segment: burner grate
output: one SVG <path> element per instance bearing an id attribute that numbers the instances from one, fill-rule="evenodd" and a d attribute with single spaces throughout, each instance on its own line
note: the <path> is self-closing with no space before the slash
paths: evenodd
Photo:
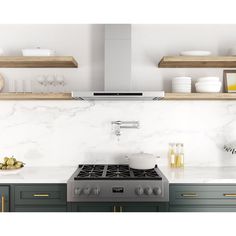
<path id="1" fill-rule="evenodd" d="M 90 179 L 95 178 L 93 179 L 100 178 L 103 176 L 103 172 L 105 167 L 104 165 L 83 165 L 81 166 L 80 164 L 79 168 L 81 168 L 81 169 L 78 174 L 74 179 L 76 180 L 81 179 L 86 179 L 84 178 Z"/>
<path id="2" fill-rule="evenodd" d="M 129 166 L 125 165 L 108 165 L 106 175 L 107 178 L 127 178 L 131 177 L 131 175 L 130 171 Z"/>
<path id="3" fill-rule="evenodd" d="M 162 178 L 158 173 L 156 169 L 156 168 L 148 170 L 140 170 L 132 169 L 127 165 L 79 165 L 79 171 L 77 175 L 74 179 L 76 180 L 85 179 L 89 180 L 90 179 L 96 180 L 97 179 L 114 179 L 133 180 L 137 179 L 141 180 L 148 180 L 146 179 L 153 180 L 161 180 Z"/>
<path id="4" fill-rule="evenodd" d="M 162 179 L 157 173 L 155 169 L 145 170 L 139 170 L 133 169 L 132 172 L 133 170 L 134 177 L 139 178 L 153 178 Z"/>

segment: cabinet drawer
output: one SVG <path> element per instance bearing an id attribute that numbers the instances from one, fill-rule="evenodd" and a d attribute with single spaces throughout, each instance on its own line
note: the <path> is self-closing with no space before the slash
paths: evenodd
<path id="1" fill-rule="evenodd" d="M 170 185 L 170 204 L 173 205 L 213 205 L 218 204 L 231 205 L 235 205 L 236 203 L 236 184 L 235 186 L 231 185 Z"/>
<path id="2" fill-rule="evenodd" d="M 170 212 L 236 212 L 236 207 L 232 206 L 214 206 L 202 206 L 196 205 L 194 206 L 174 206 L 169 209 Z"/>
<path id="3" fill-rule="evenodd" d="M 62 205 L 66 205 L 66 185 L 62 184 L 63 185 L 43 185 L 38 184 L 34 185 L 19 185 L 15 186 L 15 205 Z"/>
<path id="4" fill-rule="evenodd" d="M 67 207 L 65 206 L 32 206 L 34 207 L 30 206 L 18 206 L 16 207 L 15 208 L 15 212 L 67 212 Z"/>

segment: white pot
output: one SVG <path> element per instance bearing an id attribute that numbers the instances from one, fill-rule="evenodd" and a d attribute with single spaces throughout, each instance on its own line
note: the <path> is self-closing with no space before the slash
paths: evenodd
<path id="1" fill-rule="evenodd" d="M 140 152 L 142 153 L 133 154 L 125 156 L 128 158 L 129 163 L 129 167 L 133 169 L 140 169 L 142 170 L 153 169 L 157 163 L 157 158 L 160 158 L 151 154 L 145 153 Z"/>

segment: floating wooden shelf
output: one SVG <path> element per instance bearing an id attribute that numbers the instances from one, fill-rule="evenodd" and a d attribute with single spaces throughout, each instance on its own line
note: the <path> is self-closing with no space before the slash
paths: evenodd
<path id="1" fill-rule="evenodd" d="M 203 56 L 205 57 L 199 56 L 166 56 L 161 59 L 161 60 L 158 65 L 158 67 L 163 68 L 236 68 L 236 56 Z"/>
<path id="2" fill-rule="evenodd" d="M 236 100 L 236 93 L 165 93 L 165 97 L 164 100 Z"/>
<path id="3" fill-rule="evenodd" d="M 0 100 L 72 100 L 71 93 L 34 93 L 0 93 Z"/>
<path id="4" fill-rule="evenodd" d="M 73 100 L 72 96 L 71 98 L 71 93 L 0 93 L 0 101 L 3 100 Z M 163 100 L 236 100 L 236 93 L 184 93 L 165 93 L 165 96 Z"/>
<path id="5" fill-rule="evenodd" d="M 76 60 L 71 56 L 43 56 L 45 57 L 37 56 L 32 57 L 30 56 L 26 56 L 10 57 L 0 56 L 0 67 L 3 68 L 74 68 L 78 67 L 78 64 Z"/>

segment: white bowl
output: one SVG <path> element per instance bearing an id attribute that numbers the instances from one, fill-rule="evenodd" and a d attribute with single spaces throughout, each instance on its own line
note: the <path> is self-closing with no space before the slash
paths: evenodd
<path id="1" fill-rule="evenodd" d="M 191 51 L 184 51 L 180 52 L 180 55 L 183 56 L 206 56 L 211 55 L 211 52 L 209 51 L 198 50 L 195 50 Z"/>
<path id="2" fill-rule="evenodd" d="M 36 49 L 22 49 L 22 55 L 25 56 L 53 56 L 55 55 L 55 51 L 48 49 L 34 48 Z"/>
<path id="3" fill-rule="evenodd" d="M 178 77 L 174 77 L 172 80 L 172 82 L 177 82 L 177 83 L 181 81 L 182 82 L 191 83 L 191 77 L 188 77 L 180 76 Z"/>
<path id="4" fill-rule="evenodd" d="M 180 92 L 183 93 L 190 93 L 191 91 L 191 86 L 172 86 L 172 92 L 176 93 Z"/>
<path id="5" fill-rule="evenodd" d="M 220 82 L 220 78 L 218 77 L 210 76 L 206 76 L 208 77 L 201 77 L 197 79 L 197 82 Z"/>
<path id="6" fill-rule="evenodd" d="M 212 93 L 216 92 L 214 93 L 220 92 L 221 88 L 221 83 L 217 84 L 213 84 L 201 83 L 197 83 L 195 84 L 196 92 L 201 93 Z"/>
<path id="7" fill-rule="evenodd" d="M 189 83 L 190 82 L 186 82 L 178 81 L 180 82 L 174 81 L 172 81 L 172 85 L 178 85 L 176 86 L 181 85 L 186 85 L 191 86 L 191 82 Z"/>
<path id="8" fill-rule="evenodd" d="M 181 88 L 186 89 L 192 88 L 191 87 L 191 85 L 172 85 L 172 89 L 173 88 L 179 89 L 177 88 L 183 89 Z"/>
<path id="9" fill-rule="evenodd" d="M 220 86 L 223 84 L 219 81 L 215 82 L 198 82 L 194 84 L 196 85 L 199 86 L 197 85 L 204 86 Z"/>

